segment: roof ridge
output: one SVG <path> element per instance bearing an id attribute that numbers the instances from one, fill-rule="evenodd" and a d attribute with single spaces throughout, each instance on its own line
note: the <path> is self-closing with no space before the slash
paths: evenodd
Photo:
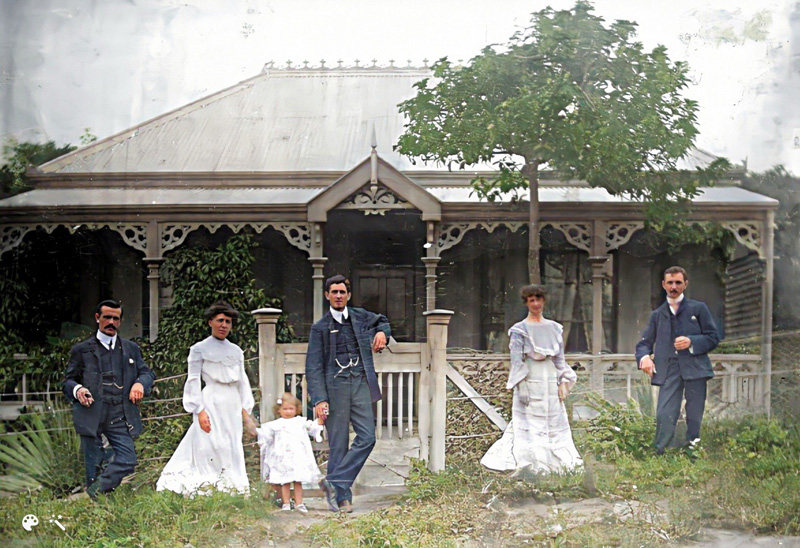
<path id="1" fill-rule="evenodd" d="M 406 66 L 395 66 L 395 59 L 389 59 L 388 65 L 378 65 L 378 60 L 373 58 L 370 65 L 361 65 L 361 59 L 355 59 L 353 65 L 343 65 L 344 61 L 340 59 L 336 60 L 337 66 L 326 66 L 326 59 L 321 59 L 318 65 L 310 65 L 310 62 L 306 60 L 302 61 L 302 66 L 298 65 L 293 65 L 293 60 L 287 60 L 284 66 L 276 66 L 276 62 L 271 60 L 266 62 L 261 73 L 278 72 L 288 72 L 309 71 L 318 72 L 341 71 L 382 71 L 386 70 L 395 71 L 426 71 L 431 70 L 428 58 L 422 59 L 423 65 L 419 66 L 412 65 L 412 60 L 408 58 Z"/>

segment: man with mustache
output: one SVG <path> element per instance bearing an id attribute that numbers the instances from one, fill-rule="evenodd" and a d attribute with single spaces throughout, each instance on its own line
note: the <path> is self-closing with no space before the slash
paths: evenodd
<path id="1" fill-rule="evenodd" d="M 686 270 L 677 265 L 665 270 L 662 285 L 668 300 L 651 313 L 649 323 L 636 347 L 636 358 L 640 369 L 650 376 L 652 385 L 660 387 L 657 406 L 657 425 L 654 445 L 657 454 L 662 454 L 672 441 L 684 396 L 686 400 L 687 439 L 683 446 L 692 449 L 698 448 L 701 424 L 705 405 L 707 380 L 714 376 L 708 353 L 716 347 L 719 341 L 718 331 L 707 306 L 702 302 L 688 298 L 683 294 L 689 282 Z"/>
<path id="2" fill-rule="evenodd" d="M 122 318 L 122 305 L 115 300 L 104 300 L 97 305 L 95 317 L 99 329 L 94 336 L 74 346 L 71 350 L 64 385 L 64 393 L 73 404 L 73 420 L 76 430 L 81 437 L 84 458 L 88 461 L 96 456 L 98 438 L 103 433 L 114 451 L 114 456 L 102 472 L 86 490 L 94 500 L 97 493 L 108 493 L 117 487 L 125 476 L 133 473 L 137 462 L 133 439 L 141 432 L 142 426 L 138 404 L 151 389 L 156 376 L 144 362 L 138 345 L 117 335 Z"/>
<path id="3" fill-rule="evenodd" d="M 373 362 L 373 352 L 380 352 L 385 348 L 390 336 L 390 327 L 387 317 L 363 309 L 346 306 L 351 296 L 350 281 L 340 274 L 325 280 L 325 298 L 329 301 L 330 310 L 311 327 L 306 360 L 306 376 L 309 394 L 317 416 L 323 419 L 327 427 L 330 451 L 326 478 L 319 484 L 325 492 L 330 511 L 352 512 L 352 485 L 375 445 L 375 421 L 372 404 L 382 398 Z M 349 431 L 351 423 L 356 436 L 349 445 Z"/>

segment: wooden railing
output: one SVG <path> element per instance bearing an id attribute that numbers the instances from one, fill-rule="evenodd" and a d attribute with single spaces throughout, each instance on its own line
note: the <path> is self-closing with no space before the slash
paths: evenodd
<path id="1" fill-rule="evenodd" d="M 427 343 L 394 343 L 385 351 L 375 356 L 375 368 L 384 397 L 377 405 L 376 437 L 381 441 L 414 436 L 419 436 L 420 458 L 426 460 L 431 470 L 438 471 L 444 468 L 444 454 L 448 377 L 501 431 L 505 426 L 505 421 L 487 400 L 489 395 L 481 393 L 468 383 L 468 375 L 461 375 L 472 365 L 487 364 L 504 379 L 508 375 L 510 355 L 476 352 L 446 352 L 447 330 L 451 311 L 432 311 L 426 314 L 427 328 Z M 307 343 L 280 344 L 276 342 L 276 325 L 280 310 L 264 309 L 254 311 L 259 325 L 259 384 L 262 396 L 261 420 L 271 419 L 271 404 L 287 388 L 308 402 L 308 392 L 304 374 Z M 735 354 L 711 355 L 716 377 L 709 383 L 708 408 L 712 413 L 734 405 L 758 412 L 764 409 L 769 397 L 760 356 Z M 633 354 L 570 354 L 565 357 L 569 365 L 578 370 L 579 381 L 586 391 L 597 393 L 610 400 L 623 401 L 634 396 L 634 388 L 642 385 L 643 375 L 638 369 Z M 307 404 L 303 415 L 313 413 Z"/>
<path id="2" fill-rule="evenodd" d="M 450 311 L 436 310 L 426 313 L 427 343 L 394 343 L 385 351 L 374 357 L 376 374 L 384 396 L 377 406 L 376 437 L 380 440 L 419 436 L 419 457 L 426 460 L 433 471 L 444 469 L 446 371 L 447 365 L 445 352 Z M 272 404 L 287 387 L 308 402 L 308 391 L 304 373 L 307 343 L 280 344 L 276 342 L 276 324 L 281 311 L 276 309 L 261 309 L 254 312 L 259 328 L 259 384 L 262 396 L 260 411 L 262 421 L 272 418 Z M 303 415 L 307 416 L 312 412 L 307 405 Z"/>
<path id="3" fill-rule="evenodd" d="M 735 406 L 740 409 L 752 412 L 762 412 L 769 397 L 765 375 L 760 355 L 740 354 L 710 354 L 715 376 L 708 384 L 708 408 L 712 413 Z M 620 402 L 636 396 L 635 388 L 641 384 L 644 377 L 637 365 L 633 354 L 566 354 L 566 362 L 578 372 L 579 382 L 585 379 L 586 390 L 602 395 L 607 400 Z M 498 369 L 498 374 L 506 375 L 510 366 L 510 355 L 500 353 L 448 353 L 448 361 L 458 370 L 467 367 L 491 365 Z"/>
<path id="4" fill-rule="evenodd" d="M 376 372 L 383 396 L 377 407 L 377 418 L 376 435 L 377 439 L 405 438 L 413 435 L 419 424 L 419 381 L 422 363 L 428 364 L 427 345 L 420 343 L 393 343 L 389 349 L 374 356 Z M 305 372 L 306 343 L 298 343 L 282 344 L 278 343 L 277 348 L 277 366 L 283 365 L 288 390 L 300 396 L 302 401 L 307 401 L 308 395 Z M 304 406 L 304 416 L 310 412 L 309 406 Z"/>

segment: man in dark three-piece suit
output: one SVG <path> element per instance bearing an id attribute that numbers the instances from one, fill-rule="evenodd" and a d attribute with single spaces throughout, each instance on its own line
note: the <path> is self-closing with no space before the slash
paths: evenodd
<path id="1" fill-rule="evenodd" d="M 73 420 L 76 431 L 80 435 L 87 465 L 87 479 L 90 479 L 89 462 L 97 456 L 97 440 L 104 434 L 114 452 L 114 456 L 99 476 L 88 488 L 88 493 L 94 498 L 98 492 L 107 493 L 116 488 L 125 476 L 133 472 L 137 463 L 133 439 L 142 431 L 142 425 L 138 404 L 151 389 L 156 376 L 144 362 L 138 345 L 117 335 L 122 318 L 122 307 L 118 301 L 106 300 L 98 304 L 95 315 L 99 330 L 90 338 L 71 348 L 64 386 L 66 398 L 73 403 Z"/>
<path id="2" fill-rule="evenodd" d="M 662 454 L 672 441 L 684 394 L 687 429 L 685 446 L 697 447 L 700 437 L 700 429 L 705 405 L 707 380 L 714 376 L 708 353 L 716 347 L 719 341 L 719 334 L 707 306 L 702 302 L 687 298 L 683 293 L 688 284 L 688 275 L 682 267 L 674 266 L 665 270 L 662 285 L 667 294 L 667 301 L 652 312 L 648 325 L 636 347 L 636 358 L 640 369 L 651 377 L 651 384 L 660 387 L 657 406 L 657 421 L 655 443 L 656 453 Z"/>
<path id="3" fill-rule="evenodd" d="M 346 306 L 351 295 L 350 282 L 344 276 L 338 275 L 327 279 L 325 283 L 325 296 L 330 304 L 330 310 L 311 327 L 306 360 L 306 376 L 308 388 L 317 416 L 323 418 L 327 427 L 330 451 L 326 477 L 320 484 L 326 494 L 330 511 L 352 512 L 351 486 L 375 445 L 375 419 L 371 405 L 382 397 L 374 367 L 372 352 L 380 352 L 385 348 L 390 336 L 389 321 L 384 315 Z M 357 436 L 348 448 L 350 423 Z"/>

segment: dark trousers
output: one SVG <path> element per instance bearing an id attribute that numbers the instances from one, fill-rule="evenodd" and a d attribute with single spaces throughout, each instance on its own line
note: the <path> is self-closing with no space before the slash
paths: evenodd
<path id="1" fill-rule="evenodd" d="M 337 376 L 327 386 L 329 400 L 330 414 L 326 422 L 328 433 L 330 452 L 327 479 L 336 488 L 337 502 L 345 500 L 352 501 L 351 487 L 375 445 L 375 423 L 370 394 L 365 374 L 361 372 L 346 376 Z M 349 448 L 349 429 L 351 422 L 356 436 Z"/>
<path id="2" fill-rule="evenodd" d="M 84 457 L 85 471 L 85 479 L 87 487 L 95 481 L 104 461 L 109 461 L 114 453 L 111 447 L 105 448 L 102 438 L 98 436 L 94 438 L 87 436 L 81 436 L 81 444 Z"/>
<path id="3" fill-rule="evenodd" d="M 114 490 L 121 482 L 124 477 L 133 473 L 137 462 L 133 439 L 124 416 L 122 404 L 111 404 L 103 403 L 103 418 L 100 425 L 98 435 L 104 433 L 114 453 L 113 457 L 97 479 L 100 483 L 99 492 L 104 493 Z"/>
<path id="4" fill-rule="evenodd" d="M 678 362 L 672 360 L 668 362 L 668 370 L 664 384 L 660 387 L 657 408 L 657 422 L 655 442 L 655 447 L 657 451 L 661 452 L 672 442 L 675 432 L 676 423 L 680 414 L 681 404 L 685 396 L 686 402 L 687 442 L 700 437 L 700 430 L 704 411 L 707 388 L 707 378 L 691 380 L 683 380 Z"/>

